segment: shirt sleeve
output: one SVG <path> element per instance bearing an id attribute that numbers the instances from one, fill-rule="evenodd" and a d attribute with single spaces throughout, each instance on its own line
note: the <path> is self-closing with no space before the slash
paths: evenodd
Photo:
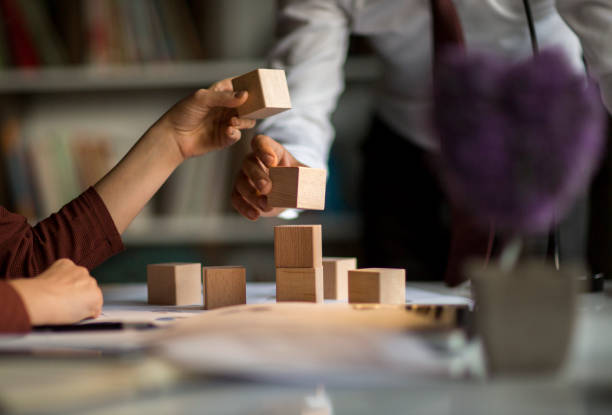
<path id="1" fill-rule="evenodd" d="M 599 84 L 606 107 L 612 114 L 612 0 L 556 0 L 557 8 L 561 16 L 577 35 L 580 40 L 589 69 L 590 74 L 594 77 Z"/>
<path id="2" fill-rule="evenodd" d="M 93 187 L 66 205 L 58 212 L 33 227 L 28 224 L 25 217 L 10 212 L 0 206 L 0 277 L 22 276 L 29 277 L 39 274 L 60 258 L 69 258 L 77 264 L 92 269 L 113 255 L 123 250 L 121 238 L 103 201 Z"/>
<path id="3" fill-rule="evenodd" d="M 344 88 L 344 63 L 346 59 L 350 29 L 346 11 L 335 1 L 325 0 L 286 0 L 280 2 L 278 16 L 278 38 L 269 58 L 271 67 L 285 69 L 292 102 L 292 109 L 267 119 L 259 125 L 258 132 L 269 136 L 283 144 L 295 158 L 306 165 L 313 167 L 325 168 L 334 133 L 330 117 Z"/>
<path id="4" fill-rule="evenodd" d="M 0 281 L 0 333 L 27 333 L 31 328 L 31 324 L 30 319 L 23 302 L 16 290 L 6 281 Z"/>

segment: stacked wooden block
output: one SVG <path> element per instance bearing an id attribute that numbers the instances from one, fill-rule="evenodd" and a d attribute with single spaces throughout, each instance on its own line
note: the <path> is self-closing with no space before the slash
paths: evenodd
<path id="1" fill-rule="evenodd" d="M 324 299 L 342 300 L 344 301 L 348 300 L 348 274 L 350 270 L 355 270 L 357 267 L 357 262 L 356 258 L 323 257 L 324 283 Z"/>
<path id="2" fill-rule="evenodd" d="M 288 225 L 286 226 L 276 226 L 274 230 L 275 261 L 276 269 L 276 295 L 277 301 L 293 301 L 322 302 L 324 297 L 322 251 L 322 234 L 321 225 Z"/>
<path id="3" fill-rule="evenodd" d="M 233 305 L 246 304 L 246 273 L 245 268 L 237 266 L 202 267 L 200 263 L 162 263 L 160 264 L 148 264 L 147 269 L 147 277 L 148 299 L 149 304 L 162 305 L 202 305 L 202 290 L 204 286 L 204 308 L 208 310 Z"/>

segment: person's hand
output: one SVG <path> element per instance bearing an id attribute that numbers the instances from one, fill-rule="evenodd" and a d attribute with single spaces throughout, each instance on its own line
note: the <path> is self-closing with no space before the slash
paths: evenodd
<path id="1" fill-rule="evenodd" d="M 30 317 L 31 325 L 71 324 L 90 317 L 97 317 L 101 312 L 103 301 L 102 293 L 95 279 L 91 276 L 86 268 L 75 265 L 70 259 L 60 259 L 37 277 L 11 280 L 9 281 L 19 294 Z"/>
<path id="2" fill-rule="evenodd" d="M 200 155 L 232 145 L 241 138 L 241 130 L 255 127 L 255 120 L 239 118 L 237 114 L 236 108 L 244 104 L 249 94 L 245 91 L 233 91 L 231 79 L 225 79 L 214 84 L 208 89 L 201 89 L 175 104 L 156 124 L 170 130 L 169 132 L 175 139 L 181 153 L 185 159 Z"/>
<path id="3" fill-rule="evenodd" d="M 281 208 L 272 208 L 268 206 L 267 196 L 273 188 L 269 174 L 269 168 L 278 166 L 287 167 L 305 166 L 299 162 L 279 143 L 264 135 L 258 135 L 251 141 L 252 152 L 247 155 L 237 176 L 231 196 L 232 204 L 239 213 L 250 220 L 255 220 L 261 216 L 275 216 L 282 212 Z"/>

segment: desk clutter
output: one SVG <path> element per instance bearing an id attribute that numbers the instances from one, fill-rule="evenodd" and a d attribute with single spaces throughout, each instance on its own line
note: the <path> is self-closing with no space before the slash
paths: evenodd
<path id="1" fill-rule="evenodd" d="M 375 268 L 357 269 L 357 258 L 322 257 L 322 225 L 281 225 L 274 228 L 274 246 L 276 270 L 276 302 L 302 302 L 323 303 L 324 299 L 355 303 L 393 304 L 402 305 L 406 303 L 405 271 L 403 269 Z M 161 263 L 147 265 L 148 302 L 152 305 L 202 305 L 207 310 L 242 304 L 246 304 L 246 268 L 239 266 L 204 266 L 200 263 Z"/>
<path id="2" fill-rule="evenodd" d="M 274 227 L 274 250 L 276 273 L 276 302 L 302 302 L 323 303 L 324 299 L 362 303 L 395 304 L 402 305 L 406 303 L 405 271 L 401 269 L 372 268 L 357 270 L 357 258 L 341 258 L 323 257 L 322 246 L 322 226 L 318 224 L 308 225 L 282 225 Z M 202 305 L 207 310 L 246 303 L 246 269 L 239 266 L 203 266 L 199 263 L 166 263 L 162 264 L 150 264 L 147 268 L 147 277 L 149 304 L 160 305 L 180 305 L 195 304 Z M 325 170 L 303 167 L 271 167 L 272 190 L 269 198 L 272 206 L 317 209 L 324 209 L 326 176 Z M 267 72 L 261 69 L 234 79 L 234 88 L 253 88 L 248 82 L 261 82 Z M 260 92 L 263 87 L 259 85 L 255 90 Z M 249 99 L 255 99 L 254 93 Z"/>

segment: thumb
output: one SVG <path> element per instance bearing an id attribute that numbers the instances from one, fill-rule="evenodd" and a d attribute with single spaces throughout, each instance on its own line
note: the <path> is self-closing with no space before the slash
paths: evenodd
<path id="1" fill-rule="evenodd" d="M 235 108 L 240 106 L 246 102 L 248 98 L 248 91 L 217 91 L 204 89 L 196 92 L 196 99 L 202 104 L 209 107 L 220 107 Z"/>
<path id="2" fill-rule="evenodd" d="M 263 162 L 266 167 L 286 166 L 287 167 L 300 165 L 297 161 L 281 144 L 269 137 L 264 135 L 257 135 L 252 141 L 251 146 L 257 158 Z"/>

